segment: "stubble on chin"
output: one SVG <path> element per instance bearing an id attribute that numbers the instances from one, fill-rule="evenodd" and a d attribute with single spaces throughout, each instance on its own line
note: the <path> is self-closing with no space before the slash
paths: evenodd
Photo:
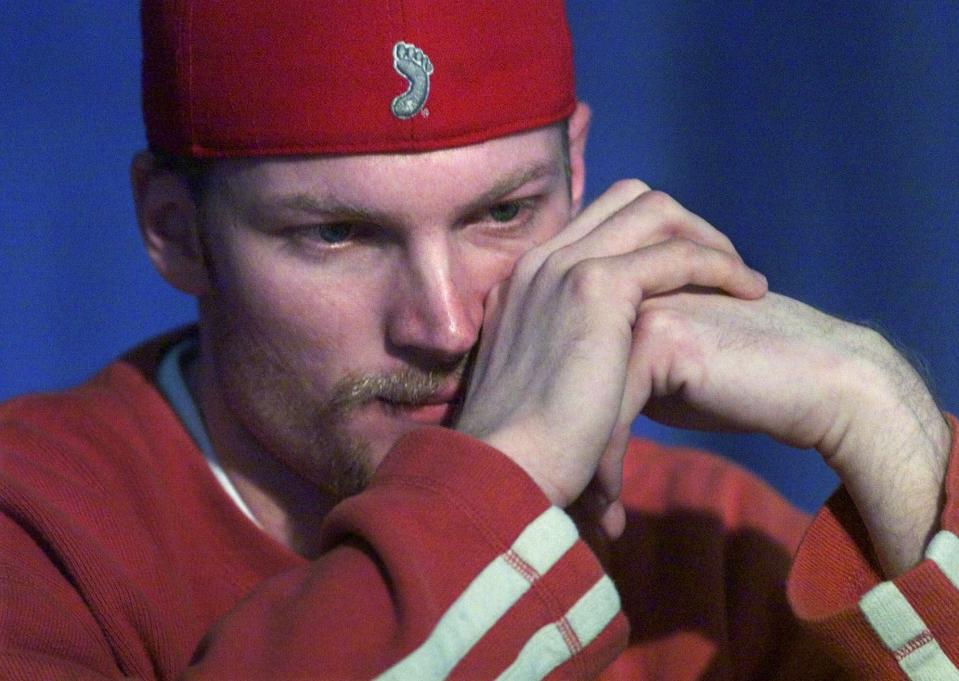
<path id="1" fill-rule="evenodd" d="M 373 445 L 364 435 L 350 430 L 352 412 L 377 400 L 388 410 L 390 404 L 421 404 L 451 380 L 462 377 L 466 359 L 453 369 L 429 371 L 411 367 L 388 373 L 351 373 L 338 380 L 324 396 L 309 379 L 309 372 L 293 365 L 267 344 L 253 342 L 237 334 L 226 334 L 214 339 L 216 371 L 231 408 L 243 427 L 263 451 L 282 463 L 335 499 L 341 499 L 357 494 L 367 486 L 375 470 Z"/>

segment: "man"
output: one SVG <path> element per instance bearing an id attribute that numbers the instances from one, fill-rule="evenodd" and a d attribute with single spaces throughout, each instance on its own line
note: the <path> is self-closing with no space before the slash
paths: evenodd
<path id="1" fill-rule="evenodd" d="M 132 176 L 138 217 L 149 256 L 166 280 L 199 300 L 198 328 L 155 340 L 67 394 L 16 399 L 1 410 L 4 634 L 0 671 L 11 678 L 366 678 L 565 678 L 955 678 L 959 643 L 951 620 L 959 562 L 950 463 L 951 427 L 909 365 L 879 336 L 772 293 L 722 234 L 666 196 L 634 180 L 617 183 L 590 205 L 582 206 L 589 109 L 574 100 L 569 40 L 561 3 L 253 3 L 144 1 L 144 103 L 150 149 L 134 158 Z M 785 604 L 783 571 L 808 522 L 758 482 L 708 456 L 629 440 L 629 425 L 640 411 L 674 425 L 764 432 L 795 446 L 818 448 L 845 485 L 806 533 L 788 586 L 797 622 Z"/>

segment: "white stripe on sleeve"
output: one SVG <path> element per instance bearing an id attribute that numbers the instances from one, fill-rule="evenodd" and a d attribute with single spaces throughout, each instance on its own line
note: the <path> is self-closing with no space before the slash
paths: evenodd
<path id="1" fill-rule="evenodd" d="M 893 582 L 882 582 L 862 597 L 858 605 L 868 622 L 889 651 L 893 654 L 901 668 L 911 681 L 959 681 L 959 671 L 946 656 L 924 622 Z"/>
<path id="2" fill-rule="evenodd" d="M 618 594 L 611 580 L 605 574 L 566 614 L 564 618 L 540 629 L 526 644 L 513 664 L 499 677 L 499 681 L 523 681 L 542 678 L 587 646 L 597 637 L 619 611 L 620 603 Z"/>
<path id="3" fill-rule="evenodd" d="M 959 537 L 949 531 L 943 530 L 935 535 L 926 552 L 926 558 L 934 561 L 940 570 L 949 580 L 955 589 L 959 590 Z"/>
<path id="4" fill-rule="evenodd" d="M 383 681 L 440 679 L 446 677 L 471 649 L 496 623 L 577 541 L 578 533 L 571 519 L 557 507 L 551 507 L 526 527 L 510 548 L 488 564 L 466 588 L 441 617 L 426 641 L 412 653 L 378 677 Z"/>

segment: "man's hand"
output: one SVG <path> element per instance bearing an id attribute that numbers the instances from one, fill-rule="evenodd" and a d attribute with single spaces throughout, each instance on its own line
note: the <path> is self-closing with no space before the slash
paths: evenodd
<path id="1" fill-rule="evenodd" d="M 641 306 L 627 392 L 644 404 L 645 413 L 662 422 L 686 428 L 763 432 L 795 447 L 817 449 L 842 480 L 865 521 L 885 573 L 893 577 L 917 563 L 937 523 L 950 439 L 949 427 L 919 376 L 902 356 L 876 332 L 828 316 L 794 300 L 771 294 L 759 300 L 745 301 L 711 293 L 682 292 L 648 299 Z"/>
<path id="2" fill-rule="evenodd" d="M 724 235 L 665 196 L 635 181 L 616 184 L 555 238 L 524 256 L 509 280 L 491 292 L 481 343 L 458 428 L 495 446 L 522 465 L 555 504 L 566 507 L 582 495 L 611 537 L 622 532 L 624 517 L 617 499 L 630 424 L 640 411 L 665 423 L 687 428 L 762 432 L 796 447 L 817 449 L 841 478 L 866 522 L 885 573 L 894 576 L 917 562 L 937 522 L 950 438 L 949 426 L 914 369 L 878 333 L 828 316 L 796 301 L 766 293 L 765 278 L 746 267 Z"/>
<path id="3" fill-rule="evenodd" d="M 554 238 L 527 253 L 518 263 L 510 279 L 490 293 L 480 345 L 457 428 L 494 445 L 525 469 L 555 504 L 565 507 L 578 498 L 591 481 L 600 510 L 616 500 L 619 495 L 622 457 L 629 438 L 629 426 L 645 402 L 626 394 L 627 375 L 634 351 L 634 331 L 643 299 L 692 285 L 717 289 L 742 298 L 756 298 L 766 293 L 766 279 L 746 266 L 724 235 L 665 196 L 634 180 L 616 184 Z M 615 535 L 622 531 L 623 515 L 615 505 L 604 521 L 608 533 Z"/>

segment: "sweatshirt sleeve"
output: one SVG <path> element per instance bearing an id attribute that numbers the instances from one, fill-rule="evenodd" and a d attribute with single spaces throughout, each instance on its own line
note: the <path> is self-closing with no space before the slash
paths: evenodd
<path id="1" fill-rule="evenodd" d="M 67 394 L 28 396 L 0 406 L 0 679 L 268 679 L 593 678 L 625 648 L 628 628 L 615 587 L 564 511 L 552 506 L 529 476 L 501 452 L 449 429 L 422 428 L 397 441 L 364 491 L 336 506 L 322 522 L 320 556 L 308 562 L 267 538 L 231 504 L 188 435 L 147 380 L 122 362 Z"/>
<path id="2" fill-rule="evenodd" d="M 592 678 L 624 647 L 627 627 L 615 588 L 564 512 L 550 504 L 528 476 L 499 452 L 463 435 L 441 428 L 424 428 L 398 442 L 376 472 L 369 489 L 337 506 L 325 522 L 323 557 L 266 582 L 222 620 L 208 638 L 188 678 L 369 678 L 392 679 L 470 678 Z"/>
<path id="3" fill-rule="evenodd" d="M 950 416 L 953 438 L 945 485 L 945 503 L 938 532 L 929 544 L 922 562 L 895 579 L 884 582 L 864 525 L 847 493 L 841 488 L 819 512 L 799 548 L 789 580 L 788 593 L 794 612 L 853 678 L 873 681 L 897 679 L 946 681 L 959 678 L 959 550 L 959 438 L 956 419 Z"/>

